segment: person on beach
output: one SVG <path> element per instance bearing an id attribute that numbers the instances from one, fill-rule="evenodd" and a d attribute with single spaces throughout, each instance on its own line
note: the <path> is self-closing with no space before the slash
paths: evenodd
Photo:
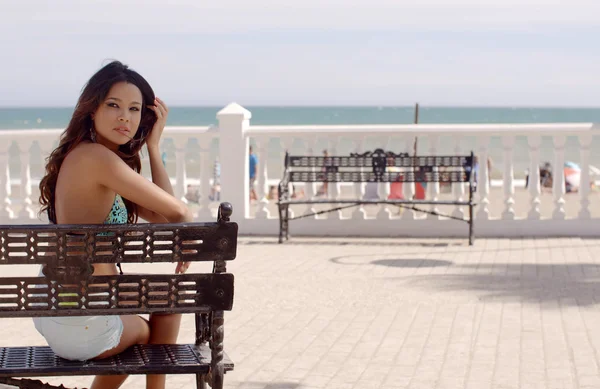
<path id="1" fill-rule="evenodd" d="M 139 74 L 117 60 L 105 66 L 92 76 L 82 91 L 69 124 L 61 135 L 59 145 L 48 157 L 44 176 L 40 183 L 41 212 L 47 212 L 49 222 L 57 224 L 115 224 L 136 223 L 140 217 L 149 222 L 161 223 L 192 222 L 192 214 L 185 204 L 175 197 L 159 151 L 159 144 L 169 110 L 164 102 L 156 97 L 149 83 Z M 33 318 L 35 327 L 58 356 L 72 360 L 101 359 L 115 355 L 136 344 L 176 344 L 182 315 L 168 314 L 156 314 L 146 320 L 137 315 Z M 91 389 L 107 389 L 120 387 L 127 375 L 95 376 Z M 140 149 L 147 144 L 152 176 L 152 182 L 141 175 Z M 95 275 L 118 275 L 116 264 L 93 264 Z M 164 388 L 166 376 L 162 375 L 147 375 L 147 388 Z M 175 268 L 175 273 L 185 273 L 190 263 L 179 262 Z"/>
<path id="2" fill-rule="evenodd" d="M 258 159 L 255 153 L 254 155 L 252 146 L 249 146 L 249 181 L 250 201 L 257 201 L 258 199 L 255 187 L 257 175 L 257 169 Z"/>

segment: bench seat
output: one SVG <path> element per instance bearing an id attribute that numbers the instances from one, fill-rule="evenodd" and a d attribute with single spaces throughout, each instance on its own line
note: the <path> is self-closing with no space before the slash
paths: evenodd
<path id="1" fill-rule="evenodd" d="M 211 349 L 206 345 L 180 344 L 172 345 L 136 345 L 115 356 L 100 360 L 80 361 L 72 361 L 56 356 L 50 348 L 46 346 L 18 347 L 0 347 L 0 377 L 30 377 L 51 376 L 78 375 L 129 374 L 207 374 L 211 365 Z M 224 352 L 223 362 L 225 372 L 233 370 L 234 364 Z"/>

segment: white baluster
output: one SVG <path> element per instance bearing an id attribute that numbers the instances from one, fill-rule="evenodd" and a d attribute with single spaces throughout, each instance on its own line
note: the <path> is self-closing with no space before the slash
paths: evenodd
<path id="1" fill-rule="evenodd" d="M 515 216 L 514 207 L 514 186 L 513 163 L 513 150 L 515 142 L 515 136 L 511 135 L 503 137 L 504 161 L 504 166 L 503 183 L 505 198 L 505 208 L 502 215 L 502 219 L 507 220 L 514 220 Z M 487 166 L 487 161 L 480 161 L 480 169 L 483 163 Z"/>
<path id="2" fill-rule="evenodd" d="M 452 186 L 452 191 L 455 201 L 460 202 L 464 201 L 465 191 L 465 182 L 456 182 L 451 184 Z M 459 156 L 463 156 L 461 144 L 462 138 L 461 136 L 455 136 L 455 145 L 454 149 L 455 155 Z M 453 216 L 459 218 L 464 218 L 464 211 L 463 206 L 457 205 L 452 215 Z"/>
<path id="3" fill-rule="evenodd" d="M 294 138 L 291 136 L 286 136 L 281 138 L 280 139 L 280 144 L 282 148 L 281 156 L 280 161 L 282 161 L 282 165 L 285 158 L 285 154 L 287 150 L 290 152 L 290 156 L 292 154 L 291 150 L 291 146 L 293 145 Z M 293 218 L 295 216 L 295 212 L 293 210 L 291 206 L 288 208 L 289 218 Z M 288 186 L 288 190 L 290 191 L 290 199 L 292 195 L 294 190 L 294 183 L 290 183 Z"/>
<path id="4" fill-rule="evenodd" d="M 212 139 L 211 138 L 203 137 L 198 140 L 200 148 L 199 152 L 200 154 L 201 171 L 200 176 L 200 198 L 199 200 L 200 208 L 196 219 L 202 222 L 214 220 L 210 207 L 210 197 L 212 190 L 210 183 L 211 177 L 217 181 L 217 177 L 213 177 L 215 169 L 214 163 L 211 165 L 210 156 L 210 147 Z M 218 195 L 216 188 L 214 193 L 215 199 Z M 212 184 L 215 185 L 216 181 Z"/>
<path id="5" fill-rule="evenodd" d="M 32 191 L 31 186 L 32 186 L 30 169 L 31 171 L 31 149 L 33 140 L 21 140 L 19 146 L 19 153 L 21 169 L 20 180 L 20 193 L 22 201 L 22 205 L 19 213 L 18 218 L 22 220 L 29 220 L 35 218 L 35 213 L 32 207 L 32 198 L 31 200 Z"/>
<path id="6" fill-rule="evenodd" d="M 338 182 L 334 182 L 333 185 L 329 184 L 328 187 L 330 195 L 328 198 L 332 199 L 336 199 L 336 200 L 340 198 L 340 185 Z M 331 151 L 330 156 L 337 156 L 337 145 L 338 139 L 334 138 L 329 141 Z M 334 213 L 334 219 L 342 219 L 342 212 L 343 211 L 339 210 Z M 340 206 L 340 204 L 333 204 L 334 207 Z"/>
<path id="7" fill-rule="evenodd" d="M 554 140 L 555 158 L 555 165 L 553 169 L 553 190 L 555 206 L 553 214 L 553 219 L 565 219 L 565 211 L 564 206 L 565 202 L 564 198 L 565 188 L 564 165 L 564 148 L 566 140 L 566 135 L 555 135 L 553 139 Z"/>
<path id="8" fill-rule="evenodd" d="M 406 200 L 412 200 L 416 193 L 414 180 L 409 181 L 411 182 L 405 181 L 403 183 L 403 195 Z M 410 135 L 406 135 L 403 140 L 404 146 L 404 152 L 411 156 L 415 156 L 413 154 L 414 136 Z M 416 215 L 415 211 L 412 209 L 404 208 L 401 217 L 402 220 L 414 220 Z M 403 173 L 406 177 L 414 175 L 415 168 L 412 166 L 408 166 L 410 167 L 402 168 Z"/>
<path id="9" fill-rule="evenodd" d="M 258 219 L 267 219 L 270 217 L 270 213 L 268 209 L 269 201 L 267 198 L 269 192 L 268 185 L 268 172 L 267 168 L 268 154 L 268 138 L 256 137 L 254 140 L 257 150 L 258 164 L 258 177 L 257 196 L 260 204 L 259 209 L 254 216 Z"/>
<path id="10" fill-rule="evenodd" d="M 306 140 L 307 154 L 309 156 L 315 156 L 314 150 L 316 142 L 316 137 L 312 136 Z M 314 183 L 310 182 L 305 183 L 305 197 L 308 199 L 312 199 L 315 195 L 315 188 Z M 316 211 L 313 204 L 307 204 L 305 209 L 304 214 L 314 214 Z M 321 173 L 316 167 L 311 167 L 311 171 L 317 175 Z M 316 218 L 316 216 L 312 216 L 311 218 Z"/>
<path id="11" fill-rule="evenodd" d="M 366 211 L 362 204 L 355 208 L 351 216 L 352 220 L 364 220 L 366 217 Z M 363 199 L 365 193 L 364 189 L 365 187 L 363 183 L 358 182 L 354 184 L 354 195 L 356 199 Z M 361 136 L 357 139 L 355 139 L 355 153 L 359 154 L 363 152 L 364 147 L 365 137 Z M 364 171 L 364 167 L 357 167 L 359 166 L 353 168 L 362 173 Z"/>
<path id="12" fill-rule="evenodd" d="M 9 222 L 9 220 L 14 218 L 14 214 L 12 209 L 10 176 L 9 161 L 9 150 L 7 146 L 4 150 L 0 151 L 0 201 L 2 204 L 0 208 L 0 219 L 4 222 Z"/>
<path id="13" fill-rule="evenodd" d="M 187 199 L 185 198 L 186 184 L 187 177 L 186 174 L 186 163 L 185 156 L 186 152 L 187 138 L 179 137 L 175 137 L 174 139 L 176 159 L 176 184 L 174 190 L 175 197 L 182 200 L 183 202 L 188 203 Z"/>
<path id="14" fill-rule="evenodd" d="M 488 148 L 490 139 L 489 136 L 480 136 L 478 139 L 478 144 L 479 148 L 478 159 L 479 163 L 477 179 L 477 191 L 479 194 L 479 207 L 476 218 L 480 220 L 488 220 L 489 218 L 489 175 L 487 164 L 488 156 Z"/>
<path id="15" fill-rule="evenodd" d="M 430 199 L 437 202 L 440 191 L 439 180 L 435 180 L 437 181 L 428 183 L 428 188 L 430 195 Z M 435 156 L 437 155 L 437 148 L 439 140 L 438 135 L 431 135 L 430 138 L 430 145 L 429 152 L 430 150 L 430 155 Z M 430 209 L 431 212 L 439 212 L 439 209 L 437 208 L 437 204 L 431 204 Z M 439 220 L 440 216 L 432 214 L 427 214 L 427 219 L 435 219 Z M 433 168 L 433 173 L 439 175 L 439 170 L 438 166 Z"/>
<path id="16" fill-rule="evenodd" d="M 40 149 L 43 173 L 41 173 L 45 175 L 45 163 L 46 159 L 54 149 L 54 148 L 58 146 L 58 142 L 47 141 L 43 140 L 38 140 L 38 145 Z M 44 223 L 49 223 L 48 215 L 46 211 L 38 215 L 36 215 L 39 220 Z M 47 147 L 53 147 L 52 149 L 48 149 Z"/>
<path id="17" fill-rule="evenodd" d="M 579 191 L 581 208 L 578 217 L 580 219 L 591 219 L 591 214 L 589 208 L 590 203 L 589 199 L 590 187 L 590 170 L 589 166 L 590 158 L 590 148 L 592 140 L 592 136 L 588 134 L 578 136 L 581 149 L 580 153 L 581 161 L 581 179 Z"/>
<path id="18" fill-rule="evenodd" d="M 541 138 L 539 135 L 530 135 L 528 138 L 530 161 L 528 181 L 528 187 L 530 195 L 530 209 L 528 213 L 528 220 L 539 220 L 541 216 L 540 207 L 540 197 L 541 193 L 540 186 L 540 181 L 539 166 Z"/>
<path id="19" fill-rule="evenodd" d="M 378 185 L 378 195 L 379 199 L 383 200 L 387 200 L 390 194 L 390 182 L 380 182 Z M 379 210 L 376 216 L 377 219 L 390 219 L 392 214 L 389 204 L 381 204 Z M 383 146 L 384 152 L 387 152 L 390 147 L 391 139 L 392 138 L 388 137 Z M 387 176 L 393 175 L 387 166 L 389 164 L 386 157 L 386 164 L 385 173 L 383 179 Z"/>

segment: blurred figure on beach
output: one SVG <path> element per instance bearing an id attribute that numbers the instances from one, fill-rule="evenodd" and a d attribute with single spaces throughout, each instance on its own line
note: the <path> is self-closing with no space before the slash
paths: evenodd
<path id="1" fill-rule="evenodd" d="M 549 162 L 545 162 L 539 169 L 539 177 L 540 181 L 541 189 L 544 190 L 544 188 L 552 188 L 553 184 L 553 177 L 551 164 Z M 527 170 L 525 180 L 525 188 L 528 188 L 529 184 L 529 172 Z"/>
<path id="2" fill-rule="evenodd" d="M 250 197 L 250 201 L 257 201 L 257 195 L 255 190 L 255 186 L 257 174 L 257 169 L 258 159 L 256 155 L 254 154 L 252 146 L 249 146 L 249 181 Z"/>

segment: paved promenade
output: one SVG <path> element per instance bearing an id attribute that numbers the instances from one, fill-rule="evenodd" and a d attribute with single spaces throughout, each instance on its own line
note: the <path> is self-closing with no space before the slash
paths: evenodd
<path id="1" fill-rule="evenodd" d="M 225 350 L 236 364 L 236 369 L 225 377 L 226 389 L 289 389 L 334 388 L 342 389 L 409 388 L 419 389 L 600 388 L 600 240 L 564 239 L 502 240 L 480 238 L 472 248 L 464 240 L 320 239 L 294 238 L 286 245 L 277 245 L 275 238 L 241 238 L 237 258 L 228 268 L 237 277 L 234 310 L 225 315 Z M 0 345 L 44 344 L 29 319 L 3 320 Z M 51 383 L 63 383 L 68 386 L 88 387 L 91 377 L 48 378 Z M 193 388 L 192 376 L 169 376 L 168 388 Z M 193 319 L 187 316 L 179 342 L 193 342 Z M 130 377 L 123 388 L 144 388 L 144 377 Z M 152 272 L 174 268 L 170 264 L 153 267 Z"/>

